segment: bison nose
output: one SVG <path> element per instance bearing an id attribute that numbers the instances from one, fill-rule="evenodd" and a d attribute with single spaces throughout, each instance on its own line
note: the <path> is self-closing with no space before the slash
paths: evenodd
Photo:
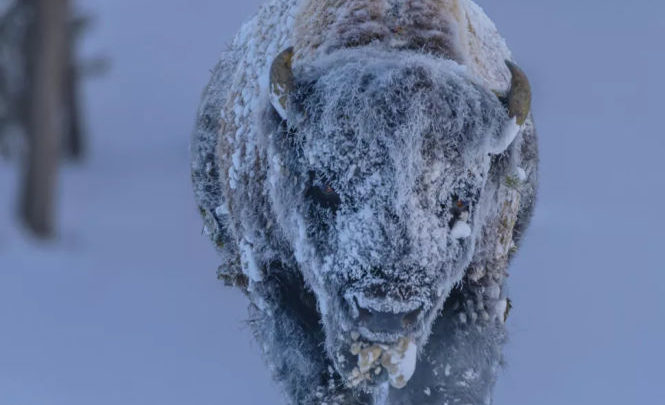
<path id="1" fill-rule="evenodd" d="M 421 307 L 412 310 L 404 311 L 395 311 L 377 310 L 374 305 L 361 304 L 356 298 L 355 302 L 358 316 L 357 319 L 360 326 L 377 333 L 396 333 L 407 332 L 415 329 L 422 311 Z"/>

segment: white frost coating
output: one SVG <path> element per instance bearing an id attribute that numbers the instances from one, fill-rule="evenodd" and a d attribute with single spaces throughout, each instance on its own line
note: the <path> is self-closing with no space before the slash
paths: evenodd
<path id="1" fill-rule="evenodd" d="M 215 210 L 216 215 L 220 216 L 228 215 L 229 213 L 228 206 L 225 204 L 220 204 Z"/>
<path id="2" fill-rule="evenodd" d="M 505 322 L 508 305 L 508 303 L 506 299 L 502 300 L 500 300 L 496 302 L 495 307 L 495 313 L 497 317 L 501 322 Z"/>
<path id="3" fill-rule="evenodd" d="M 486 293 L 489 298 L 496 300 L 500 298 L 500 294 L 501 292 L 500 286 L 496 285 L 492 285 L 487 288 L 487 289 Z"/>
<path id="4" fill-rule="evenodd" d="M 479 377 L 479 373 L 476 370 L 472 369 L 468 369 L 464 372 L 463 377 L 464 379 L 470 381 L 475 380 Z"/>
<path id="5" fill-rule="evenodd" d="M 523 168 L 519 167 L 517 167 L 516 171 L 516 175 L 518 179 L 522 182 L 525 182 L 528 178 L 528 177 L 525 170 Z"/>
<path id="6" fill-rule="evenodd" d="M 485 81 L 487 87 L 495 89 L 507 88 L 509 82 L 510 74 L 503 61 L 512 59 L 511 53 L 507 46 L 503 37 L 499 34 L 495 25 L 486 14 L 481 7 L 471 0 L 461 0 L 459 5 L 463 5 L 471 28 L 474 34 L 469 37 L 471 46 L 468 48 L 471 54 L 469 67 L 474 71 L 475 75 Z"/>
<path id="7" fill-rule="evenodd" d="M 391 386 L 397 389 L 401 389 L 405 387 L 415 372 L 417 356 L 417 346 L 412 339 L 402 338 L 397 345 L 390 348 L 384 353 L 384 359 L 382 363 L 388 372 Z"/>
<path id="8" fill-rule="evenodd" d="M 239 243 L 240 253 L 243 260 L 243 268 L 246 274 L 252 281 L 257 282 L 262 281 L 263 277 L 262 273 L 257 265 L 251 245 L 247 241 L 243 241 Z"/>
<path id="9" fill-rule="evenodd" d="M 467 238 L 472 234 L 472 230 L 469 224 L 465 222 L 459 221 L 454 224 L 454 225 L 451 231 L 451 236 L 456 239 L 462 239 Z"/>
<path id="10" fill-rule="evenodd" d="M 522 127 L 516 123 L 516 117 L 512 117 L 505 125 L 503 131 L 500 137 L 494 138 L 490 142 L 489 152 L 493 154 L 498 154 L 505 150 L 515 139 L 519 133 Z"/>
<path id="11" fill-rule="evenodd" d="M 393 388 L 400 389 L 404 388 L 415 372 L 417 356 L 417 345 L 413 338 L 402 337 L 394 345 L 378 344 L 370 344 L 359 341 L 355 341 L 350 347 L 350 353 L 357 357 L 357 366 L 352 370 L 351 377 L 351 385 L 356 386 L 366 381 L 370 381 L 381 374 L 385 371 L 388 376 L 388 381 Z"/>

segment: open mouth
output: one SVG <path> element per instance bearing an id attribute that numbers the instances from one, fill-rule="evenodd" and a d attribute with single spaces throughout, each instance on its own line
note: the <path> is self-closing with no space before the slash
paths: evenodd
<path id="1" fill-rule="evenodd" d="M 382 312 L 360 307 L 358 307 L 358 316 L 357 321 L 360 334 L 366 338 L 388 342 L 395 341 L 397 337 L 404 335 L 410 335 L 415 334 L 418 324 L 422 317 L 422 308 L 420 307 L 411 311 L 394 313 L 392 312 Z"/>
<path id="2" fill-rule="evenodd" d="M 417 364 L 417 356 L 421 345 L 426 344 L 434 320 L 448 293 L 447 289 L 408 285 L 404 288 L 399 284 L 392 284 L 390 290 L 376 288 L 372 285 L 365 284 L 357 286 L 346 285 L 334 301 L 333 310 L 328 312 L 330 326 L 328 330 L 327 343 L 335 368 L 350 387 L 369 393 L 380 391 L 389 386 L 395 389 L 404 389 L 415 374 Z"/>
<path id="3" fill-rule="evenodd" d="M 345 300 L 348 305 L 348 324 L 351 328 L 345 328 L 348 332 L 339 341 L 338 359 L 343 359 L 339 365 L 351 386 L 369 389 L 388 383 L 394 388 L 399 389 L 404 388 L 415 372 L 418 344 L 424 329 L 426 315 L 425 306 L 420 302 L 397 302 L 384 299 L 371 299 L 358 293 L 347 295 Z"/>
<path id="4" fill-rule="evenodd" d="M 406 336 L 417 336 L 423 328 L 426 313 L 424 303 L 417 301 L 404 302 L 382 298 L 373 298 L 357 293 L 345 295 L 349 316 L 349 322 L 357 331 L 364 340 L 375 342 L 380 342 L 386 344 L 395 344 L 399 338 Z"/>

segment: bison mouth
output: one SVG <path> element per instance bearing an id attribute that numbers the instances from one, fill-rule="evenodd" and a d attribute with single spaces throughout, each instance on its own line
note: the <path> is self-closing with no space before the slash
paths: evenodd
<path id="1" fill-rule="evenodd" d="M 373 298 L 361 293 L 346 293 L 345 298 L 348 307 L 347 316 L 349 321 L 363 338 L 372 341 L 386 343 L 395 343 L 401 336 L 417 336 L 423 328 L 426 314 L 425 303 L 415 300 L 406 302 L 393 300 L 385 298 Z"/>
<path id="2" fill-rule="evenodd" d="M 415 372 L 418 348 L 426 342 L 436 310 L 429 296 L 424 299 L 396 300 L 389 297 L 376 297 L 360 291 L 352 291 L 345 294 L 334 314 L 327 314 L 332 327 L 327 329 L 329 347 L 337 370 L 344 378 L 350 386 L 367 391 L 372 391 L 387 383 L 394 388 L 399 389 L 404 388 Z"/>

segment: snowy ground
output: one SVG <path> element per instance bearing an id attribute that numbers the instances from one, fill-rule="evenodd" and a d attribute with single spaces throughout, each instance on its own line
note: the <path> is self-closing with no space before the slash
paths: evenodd
<path id="1" fill-rule="evenodd" d="M 107 77 L 89 84 L 86 89 L 92 145 L 90 158 L 83 167 L 66 167 L 61 179 L 60 238 L 54 243 L 36 244 L 19 232 L 12 219 L 17 174 L 8 163 L 0 163 L 0 405 L 282 404 L 247 329 L 244 297 L 215 281 L 216 258 L 211 246 L 202 236 L 189 185 L 187 142 L 198 97 L 218 54 L 242 21 L 255 9 L 259 1 L 229 2 L 218 0 L 145 0 L 135 1 L 85 0 L 85 6 L 99 15 L 99 24 L 86 45 L 87 52 L 103 51 L 112 59 L 113 67 Z M 662 123 L 664 57 L 662 50 L 664 4 L 643 0 L 631 3 L 604 0 L 544 2 L 510 0 L 481 3 L 499 26 L 535 86 L 535 111 L 541 136 L 542 184 L 539 208 L 523 250 L 511 269 L 511 295 L 515 306 L 510 319 L 511 341 L 507 349 L 508 365 L 497 386 L 496 405 L 622 404 L 657 403 L 662 399 L 662 366 L 665 362 L 665 266 L 662 261 L 665 198 L 662 157 L 665 150 Z"/>

